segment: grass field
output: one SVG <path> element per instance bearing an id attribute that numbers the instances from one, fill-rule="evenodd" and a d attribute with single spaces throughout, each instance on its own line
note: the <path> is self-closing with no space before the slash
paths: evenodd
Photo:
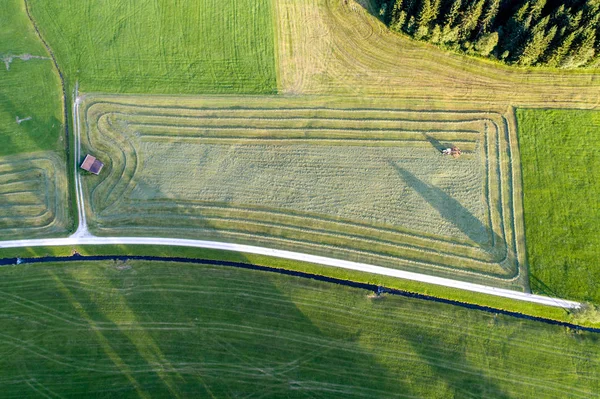
<path id="1" fill-rule="evenodd" d="M 62 119 L 60 82 L 45 48 L 36 36 L 35 32 L 25 14 L 23 2 L 18 0 L 8 0 L 3 2 L 3 10 L 0 16 L 0 79 L 0 150 L 0 156 L 39 151 L 59 151 L 64 148 Z"/>
<path id="2" fill-rule="evenodd" d="M 599 387 L 598 337 L 590 333 L 573 333 L 562 328 L 417 300 L 390 297 L 370 298 L 368 292 L 312 281 L 243 270 L 162 263 L 103 263 L 99 264 L 39 265 L 0 269 L 0 290 L 3 324 L 0 341 L 3 398 L 32 396 L 116 396 L 125 397 L 190 396 L 237 397 L 252 394 L 261 397 L 473 397 L 598 397 Z"/>
<path id="3" fill-rule="evenodd" d="M 512 203 L 511 158 L 508 127 L 504 116 L 491 112 L 461 111 L 422 111 L 385 108 L 385 102 L 340 101 L 330 98 L 310 99 L 213 97 L 181 99 L 104 96 L 89 96 L 83 105 L 85 146 L 107 163 L 104 177 L 84 176 L 91 212 L 89 223 L 93 231 L 105 235 L 134 234 L 216 239 L 287 248 L 397 267 L 465 275 L 469 278 L 492 278 L 499 284 L 521 285 Z M 460 145 L 466 153 L 458 160 L 441 156 L 440 149 L 452 143 Z"/>
<path id="4" fill-rule="evenodd" d="M 523 165 L 524 197 L 527 246 L 531 285 L 537 291 L 559 296 L 600 303 L 600 293 L 598 286 L 600 275 L 600 157 L 597 150 L 600 145 L 600 112 L 576 110 L 540 110 L 518 109 L 519 137 Z"/>
<path id="5" fill-rule="evenodd" d="M 70 218 L 68 212 L 67 179 L 61 159 L 53 153 L 46 152 L 27 155 L 0 158 L 0 235 L 2 239 L 28 238 L 54 236 L 63 236 L 67 233 L 70 223 Z"/>
<path id="6" fill-rule="evenodd" d="M 65 234 L 70 224 L 68 212 L 65 149 L 60 82 L 53 65 L 43 45 L 38 39 L 32 26 L 25 13 L 23 1 L 9 0 L 3 3 L 3 10 L 0 14 L 0 57 L 3 61 L 0 68 L 0 239 L 41 237 Z"/>
<path id="7" fill-rule="evenodd" d="M 556 107 L 599 102 L 600 82 L 595 71 L 581 72 L 537 71 L 506 67 L 493 63 L 445 52 L 432 45 L 421 43 L 391 31 L 375 17 L 353 0 L 277 0 L 278 28 L 279 82 L 280 92 L 294 94 L 329 94 L 385 96 L 409 98 L 421 101 L 470 100 L 486 103 L 517 105 L 552 104 Z M 359 1 L 368 4 L 369 0 Z"/>
<path id="8" fill-rule="evenodd" d="M 29 0 L 31 11 L 42 33 L 56 54 L 59 63 L 69 82 L 79 81 L 81 91 L 144 93 L 271 93 L 276 92 L 276 77 L 273 12 L 270 0 L 201 0 L 197 1 L 147 0 L 133 2 L 118 0 L 97 2 Z"/>

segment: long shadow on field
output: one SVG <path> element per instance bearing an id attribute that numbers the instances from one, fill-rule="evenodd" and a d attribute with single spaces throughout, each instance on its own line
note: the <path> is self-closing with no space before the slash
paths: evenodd
<path id="1" fill-rule="evenodd" d="M 7 126 L 0 126 L 0 145 L 3 152 L 14 153 L 14 147 L 19 148 L 24 147 L 14 142 L 15 135 L 7 132 L 18 128 L 20 132 L 24 132 L 27 136 L 23 138 L 29 142 L 28 145 L 33 146 L 34 150 L 48 150 L 47 145 L 47 141 L 44 136 L 57 131 L 55 130 L 48 132 L 50 126 L 63 126 L 62 122 L 53 117 L 47 120 L 40 120 L 40 117 L 33 111 L 24 109 L 13 102 L 9 96 L 0 91 L 0 108 L 5 112 L 11 116 L 11 124 Z M 16 117 L 23 119 L 27 117 L 31 117 L 34 119 L 22 122 L 23 126 L 17 125 Z M 58 152 L 56 148 L 49 148 L 53 150 Z M 65 155 L 60 154 L 62 158 Z M 57 135 L 56 139 L 60 138 Z"/>
<path id="2" fill-rule="evenodd" d="M 412 188 L 424 199 L 438 211 L 443 218 L 451 222 L 467 236 L 473 241 L 478 243 L 482 243 L 482 232 L 488 232 L 487 227 L 456 200 L 437 187 L 427 184 L 419 179 L 411 173 L 404 169 L 394 162 L 390 161 L 390 165 L 394 168 L 407 185 Z"/>
<path id="3" fill-rule="evenodd" d="M 285 276 L 273 276 L 263 272 L 208 266 L 129 261 L 98 264 L 79 264 L 36 266 L 36 275 L 48 277 L 49 284 L 29 293 L 25 299 L 44 304 L 53 317 L 40 316 L 48 322 L 28 324 L 26 320 L 39 318 L 35 311 L 20 316 L 16 326 L 2 331 L 38 346 L 45 358 L 24 351 L 25 358 L 17 361 L 35 365 L 28 368 L 28 377 L 56 394 L 77 397 L 103 395 L 125 397 L 230 397 L 293 398 L 342 397 L 404 397 L 411 394 L 410 387 L 391 375 L 386 367 L 378 362 L 372 349 L 363 347 L 358 340 L 361 332 L 359 316 L 348 314 L 348 309 L 333 313 L 330 288 L 339 295 L 340 289 L 325 283 Z M 13 384 L 3 393 L 21 398 L 31 392 L 29 386 Z M 367 301 L 368 292 L 352 288 L 348 303 L 342 302 L 342 308 L 352 305 L 352 301 Z M 378 328 L 363 321 L 362 327 L 373 331 Z M 61 356 L 78 360 L 64 362 Z M 356 322 L 348 321 L 348 317 L 356 317 Z M 27 325 L 23 332 L 18 323 Z"/>
<path id="4" fill-rule="evenodd" d="M 486 358 L 487 354 L 479 354 L 469 350 L 468 343 L 466 337 L 469 333 L 468 328 L 469 323 L 466 322 L 459 327 L 451 324 L 438 324 L 428 325 L 426 321 L 416 321 L 408 326 L 403 326 L 406 330 L 402 335 L 409 343 L 413 350 L 420 355 L 420 359 L 426 363 L 433 375 L 432 379 L 439 385 L 445 387 L 444 397 L 463 398 L 489 398 L 506 399 L 510 397 L 496 382 L 491 375 L 487 375 L 481 365 L 474 364 L 467 358 L 466 353 L 470 353 L 474 357 Z M 448 305 L 436 305 L 430 306 L 429 311 L 433 312 Z"/>
<path id="5" fill-rule="evenodd" d="M 533 292 L 552 297 L 556 297 L 560 298 L 564 297 L 564 293 L 559 292 L 549 286 L 543 281 L 539 278 L 530 272 L 528 273 L 529 277 L 529 281 L 530 287 Z"/>

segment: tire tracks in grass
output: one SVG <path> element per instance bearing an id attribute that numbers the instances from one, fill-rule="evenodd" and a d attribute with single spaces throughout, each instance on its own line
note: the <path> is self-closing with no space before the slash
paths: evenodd
<path id="1" fill-rule="evenodd" d="M 97 261 L 138 261 L 171 262 L 187 264 L 199 264 L 223 267 L 229 267 L 280 274 L 334 284 L 352 288 L 367 290 L 379 295 L 384 294 L 423 300 L 433 302 L 446 304 L 497 315 L 503 315 L 518 319 L 540 322 L 546 324 L 568 328 L 577 331 L 600 334 L 600 328 L 589 327 L 539 316 L 534 316 L 492 307 L 432 296 L 378 285 L 331 277 L 310 273 L 290 270 L 281 268 L 264 266 L 248 263 L 197 258 L 169 257 L 134 255 L 128 256 L 95 255 L 91 256 L 76 254 L 69 256 L 51 256 L 35 258 L 6 258 L 0 260 L 0 266 L 6 267 L 21 264 L 34 264 L 64 262 Z"/>

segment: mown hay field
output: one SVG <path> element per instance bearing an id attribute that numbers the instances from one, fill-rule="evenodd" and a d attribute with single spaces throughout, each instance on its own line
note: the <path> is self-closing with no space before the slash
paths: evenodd
<path id="1" fill-rule="evenodd" d="M 340 100 L 333 98 L 233 97 L 173 98 L 146 98 L 127 96 L 89 96 L 81 107 L 84 150 L 96 155 L 107 164 L 101 177 L 86 175 L 83 180 L 89 208 L 89 224 L 93 232 L 104 235 L 159 235 L 232 241 L 301 251 L 390 266 L 451 275 L 458 274 L 470 279 L 491 279 L 497 284 L 521 285 L 520 233 L 513 208 L 512 153 L 509 123 L 501 113 L 464 110 L 418 110 L 390 108 L 385 101 Z M 460 159 L 442 156 L 441 149 L 456 144 L 465 152 Z"/>
<path id="2" fill-rule="evenodd" d="M 265 398 L 480 397 L 595 398 L 600 391 L 598 334 L 575 333 L 565 328 L 421 300 L 384 296 L 376 299 L 367 291 L 281 275 L 222 267 L 127 261 L 113 262 L 30 265 L 0 269 L 0 290 L 2 321 L 0 339 L 2 398 L 103 396 L 108 397 L 238 397 L 251 394 Z"/>
<path id="3" fill-rule="evenodd" d="M 598 150 L 600 143 L 600 111 L 519 109 L 517 113 L 519 125 L 519 140 L 522 156 L 524 187 L 524 201 L 527 238 L 527 251 L 530 268 L 532 289 L 545 294 L 599 303 L 600 293 L 598 286 L 600 278 L 600 157 Z"/>
<path id="4" fill-rule="evenodd" d="M 52 48 L 65 75 L 70 83 L 79 82 L 81 90 L 117 93 L 275 93 L 276 87 L 275 48 L 272 0 L 200 0 L 196 1 L 168 0 L 145 0 L 132 2 L 123 0 L 95 1 L 64 0 L 60 1 L 28 0 L 33 15 L 42 33 Z"/>
<path id="5" fill-rule="evenodd" d="M 45 48 L 36 35 L 33 27 L 26 15 L 23 1 L 9 0 L 3 3 L 3 10 L 0 14 L 0 108 L 0 239 L 24 238 L 65 235 L 70 227 L 67 188 L 65 142 L 62 108 L 60 80 Z"/>
<path id="6" fill-rule="evenodd" d="M 68 195 L 67 191 L 68 183 L 62 160 L 51 152 L 43 152 L 30 155 L 21 155 L 0 158 L 0 235 L 3 239 L 45 237 L 50 236 L 61 236 L 66 234 L 70 225 L 70 216 L 68 212 Z"/>
<path id="7" fill-rule="evenodd" d="M 369 0 L 277 0 L 276 4 L 278 33 L 279 92 L 294 94 L 332 94 L 412 98 L 416 101 L 438 101 L 458 100 L 477 101 L 483 104 L 528 105 L 578 106 L 596 104 L 600 101 L 600 82 L 597 71 L 571 72 L 552 70 L 531 70 L 505 66 L 442 51 L 434 46 L 418 42 L 390 30 L 367 10 L 373 2 Z"/>

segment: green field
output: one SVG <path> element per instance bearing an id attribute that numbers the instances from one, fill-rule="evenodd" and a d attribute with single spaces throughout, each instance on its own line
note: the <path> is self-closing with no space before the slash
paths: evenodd
<path id="1" fill-rule="evenodd" d="M 214 97 L 182 99 L 105 96 L 89 96 L 82 107 L 85 149 L 99 156 L 107 165 L 102 177 L 83 176 L 90 207 L 89 224 L 93 232 L 104 235 L 155 235 L 224 240 L 329 255 L 395 267 L 463 275 L 471 279 L 484 278 L 519 287 L 519 269 L 510 201 L 513 187 L 503 178 L 511 159 L 504 116 L 491 112 L 465 111 L 416 111 L 385 108 L 385 102 L 340 101 L 331 98 L 309 99 L 290 99 L 270 97 Z M 453 143 L 461 146 L 465 153 L 459 160 L 441 156 L 440 149 Z"/>
<path id="2" fill-rule="evenodd" d="M 0 239 L 65 235 L 71 222 L 68 212 L 65 144 L 60 81 L 46 50 L 36 35 L 32 25 L 26 16 L 23 1 L 9 0 L 3 3 L 3 9 L 0 18 L 0 72 Z"/>
<path id="3" fill-rule="evenodd" d="M 0 15 L 0 94 L 0 156 L 39 151 L 58 151 L 64 149 L 63 124 L 60 81 L 47 52 L 37 37 L 33 28 L 24 11 L 23 0 L 8 0 L 3 2 L 3 9 Z"/>
<path id="4" fill-rule="evenodd" d="M 59 1 L 29 0 L 31 11 L 42 33 L 52 48 L 69 82 L 79 81 L 80 89 L 87 92 L 172 93 L 272 93 L 276 91 L 276 79 L 273 13 L 270 0 L 212 0 L 184 1 L 180 0 L 98 1 L 63 0 Z"/>
<path id="5" fill-rule="evenodd" d="M 600 303 L 600 291 L 597 286 L 600 279 L 600 157 L 598 150 L 600 143 L 600 112 L 577 110 L 540 110 L 518 109 L 519 135 L 523 169 L 526 234 L 531 286 L 537 291 L 552 295 Z"/>
<path id="6" fill-rule="evenodd" d="M 251 394 L 261 397 L 512 397 L 599 397 L 598 337 L 590 333 L 573 333 L 563 328 L 418 300 L 393 297 L 374 298 L 366 291 L 278 275 L 227 268 L 130 261 L 59 265 L 53 264 L 0 269 L 0 295 L 2 299 L 2 327 L 0 342 L 3 398 L 20 398 L 33 395 L 56 397 L 105 396 L 134 397 L 181 396 L 210 397 L 238 397 Z"/>

